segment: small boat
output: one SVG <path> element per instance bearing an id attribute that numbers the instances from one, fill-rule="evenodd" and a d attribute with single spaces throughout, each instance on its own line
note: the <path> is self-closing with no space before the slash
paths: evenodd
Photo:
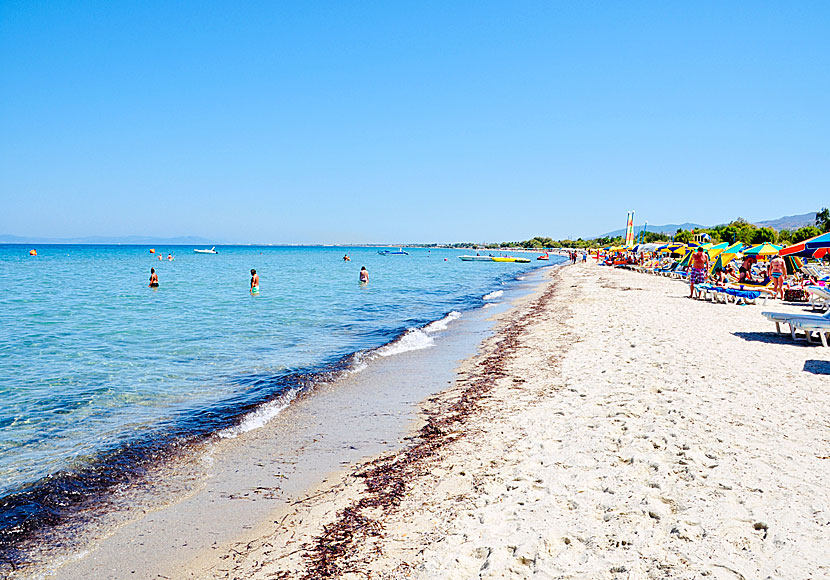
<path id="1" fill-rule="evenodd" d="M 386 250 L 382 250 L 378 251 L 378 254 L 383 255 L 410 255 L 405 251 L 401 248 L 400 247 L 398 251 Z"/>
<path id="2" fill-rule="evenodd" d="M 493 261 L 493 257 L 488 255 L 489 256 L 475 255 L 463 255 L 458 258 L 463 261 Z"/>
<path id="3" fill-rule="evenodd" d="M 549 256 L 548 254 L 544 254 L 539 256 L 535 259 L 540 260 L 549 260 Z"/>
<path id="4" fill-rule="evenodd" d="M 529 263 L 530 259 L 526 258 L 516 257 L 493 257 L 492 260 L 498 262 L 504 262 L 525 263 Z"/>
<path id="5" fill-rule="evenodd" d="M 196 253 L 211 254 L 215 254 L 219 253 L 215 250 L 215 246 L 210 249 L 194 249 L 195 254 Z"/>

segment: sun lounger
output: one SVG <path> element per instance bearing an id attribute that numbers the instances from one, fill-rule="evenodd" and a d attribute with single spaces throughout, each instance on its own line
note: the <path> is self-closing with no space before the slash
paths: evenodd
<path id="1" fill-rule="evenodd" d="M 775 296 L 775 291 L 771 283 L 765 285 L 761 284 L 754 284 L 743 282 L 739 282 L 737 283 L 731 284 L 727 287 L 739 290 L 755 291 L 774 296 Z"/>
<path id="2" fill-rule="evenodd" d="M 763 294 L 759 291 L 755 290 L 741 290 L 730 288 L 725 288 L 724 290 L 728 296 L 731 296 L 736 304 L 754 304 L 758 298 Z M 764 300 L 766 300 L 766 296 L 764 296 Z"/>
<path id="3" fill-rule="evenodd" d="M 808 342 L 813 342 L 811 338 L 814 333 L 818 335 L 824 348 L 828 346 L 827 335 L 830 334 L 830 320 L 821 320 L 817 319 L 813 320 L 800 319 L 796 320 L 792 320 L 790 324 L 797 329 L 805 332 Z"/>
<path id="4" fill-rule="evenodd" d="M 830 312 L 823 315 L 813 314 L 792 313 L 770 312 L 762 312 L 762 315 L 776 324 L 776 332 L 781 333 L 781 324 L 788 324 L 790 334 L 794 340 L 797 340 L 795 322 L 803 321 L 808 322 L 823 321 L 830 322 Z"/>
<path id="5" fill-rule="evenodd" d="M 810 300 L 810 304 L 813 309 L 826 309 L 830 304 L 830 292 L 825 288 L 817 286 L 808 286 L 803 289 L 808 293 Z"/>

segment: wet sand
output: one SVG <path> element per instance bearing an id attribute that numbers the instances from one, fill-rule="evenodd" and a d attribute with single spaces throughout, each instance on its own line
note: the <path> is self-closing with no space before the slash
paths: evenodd
<path id="1" fill-rule="evenodd" d="M 803 310 L 799 305 L 736 306 L 689 301 L 687 286 L 674 280 L 580 264 L 552 271 L 555 281 L 518 305 L 500 324 L 498 333 L 486 339 L 480 354 L 463 363 L 454 386 L 425 402 L 422 427 L 408 445 L 331 479 L 316 491 L 231 543 L 217 544 L 177 570 L 176 578 L 542 578 L 817 578 L 830 576 L 827 535 L 830 518 L 830 393 L 830 350 L 791 341 L 760 315 L 761 310 Z"/>
<path id="2" fill-rule="evenodd" d="M 304 498 L 329 488 L 345 472 L 379 454 L 400 449 L 409 443 L 408 436 L 423 422 L 418 413 L 422 400 L 451 386 L 458 362 L 475 354 L 477 346 L 494 331 L 492 318 L 510 307 L 500 299 L 525 294 L 539 285 L 542 271 L 527 275 L 529 279 L 506 287 L 503 297 L 489 303 L 489 308 L 468 312 L 449 323 L 447 330 L 434 333 L 435 346 L 379 358 L 332 382 L 317 384 L 311 392 L 296 399 L 266 424 L 232 439 L 215 439 L 194 450 L 187 460 L 167 466 L 155 477 L 158 483 L 173 479 L 177 484 L 151 486 L 124 499 L 125 509 L 98 518 L 70 548 L 44 558 L 45 566 L 16 575 L 21 578 L 39 577 L 63 579 L 169 578 L 202 577 L 191 573 L 195 563 L 216 555 L 244 538 L 260 536 L 270 526 L 292 512 Z M 145 490 L 150 496 L 140 497 Z"/>

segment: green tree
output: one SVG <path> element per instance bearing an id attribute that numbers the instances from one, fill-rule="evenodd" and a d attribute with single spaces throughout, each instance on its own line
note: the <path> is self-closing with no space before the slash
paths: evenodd
<path id="1" fill-rule="evenodd" d="M 822 233 L 830 231 L 830 210 L 827 208 L 823 208 L 817 213 L 815 223 L 816 227 L 820 229 Z"/>
<path id="2" fill-rule="evenodd" d="M 687 244 L 694 240 L 694 235 L 691 231 L 687 230 L 678 229 L 674 239 L 679 242 Z"/>
<path id="3" fill-rule="evenodd" d="M 778 238 L 778 234 L 773 228 L 769 227 L 755 229 L 752 233 L 752 244 L 760 244 L 766 242 L 775 243 Z"/>
<path id="4" fill-rule="evenodd" d="M 817 228 L 813 226 L 805 226 L 793 232 L 792 239 L 792 243 L 797 243 L 816 236 L 820 235 L 822 232 Z"/>

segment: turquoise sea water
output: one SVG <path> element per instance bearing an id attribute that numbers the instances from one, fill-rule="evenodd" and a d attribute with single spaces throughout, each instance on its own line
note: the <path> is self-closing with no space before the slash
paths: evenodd
<path id="1" fill-rule="evenodd" d="M 411 249 L 409 256 L 379 255 L 376 248 L 284 247 L 219 247 L 216 255 L 194 254 L 192 246 L 157 248 L 165 256 L 172 251 L 175 261 L 160 261 L 143 246 L 40 246 L 35 258 L 22 246 L 0 246 L 0 485 L 0 499 L 13 497 L 55 478 L 55 474 L 107 469 L 107 458 L 142 439 L 169 440 L 233 428 L 260 406 L 304 387 L 323 374 L 359 364 L 362 356 L 394 355 L 399 350 L 429 347 L 431 331 L 443 329 L 465 311 L 482 305 L 484 296 L 498 290 L 520 273 L 548 262 L 526 264 L 465 262 L 456 259 L 463 251 Z M 249 292 L 250 268 L 259 271 L 261 294 L 253 298 Z M 4 519 L 2 509 L 16 503 L 0 504 L 0 529 L 20 522 L 19 512 Z M 147 288 L 151 266 L 157 269 L 161 287 Z M 371 276 L 368 285 L 358 284 L 358 272 L 365 264 Z"/>

